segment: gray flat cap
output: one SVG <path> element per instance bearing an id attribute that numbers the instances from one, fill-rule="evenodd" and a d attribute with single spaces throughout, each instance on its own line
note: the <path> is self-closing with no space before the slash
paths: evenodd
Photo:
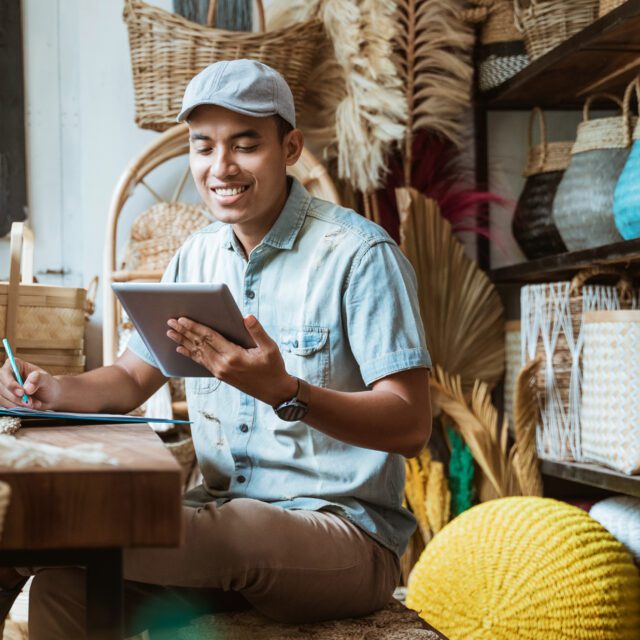
<path id="1" fill-rule="evenodd" d="M 201 105 L 216 105 L 248 116 L 263 117 L 279 115 L 295 128 L 295 110 L 292 92 L 282 75 L 269 66 L 254 60 L 241 59 L 228 61 L 220 61 L 210 65 L 193 77 L 187 86 L 184 95 L 181 110 L 177 118 L 178 123 L 187 119 L 192 110 Z"/>

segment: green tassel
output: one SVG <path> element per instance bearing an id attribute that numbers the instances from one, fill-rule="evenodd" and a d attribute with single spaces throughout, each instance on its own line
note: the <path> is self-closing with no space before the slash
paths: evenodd
<path id="1" fill-rule="evenodd" d="M 253 31 L 253 0 L 217 0 L 215 26 L 222 29 L 237 31 Z M 194 22 L 206 25 L 210 0 L 173 0 L 174 12 Z"/>
<path id="2" fill-rule="evenodd" d="M 451 494 L 451 516 L 455 517 L 471 507 L 473 502 L 474 492 L 474 460 L 469 448 L 458 433 L 450 425 L 447 429 L 447 435 L 451 445 L 451 456 L 449 466 L 449 483 Z"/>

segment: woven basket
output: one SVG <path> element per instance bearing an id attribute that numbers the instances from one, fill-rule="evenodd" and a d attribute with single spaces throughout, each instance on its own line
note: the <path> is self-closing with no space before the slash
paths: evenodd
<path id="1" fill-rule="evenodd" d="M 582 377 L 581 371 L 583 342 L 582 327 L 583 313 L 594 310 L 613 310 L 634 308 L 637 302 L 629 280 L 621 271 L 609 267 L 594 267 L 577 274 L 572 281 L 524 286 L 521 291 L 521 312 L 522 350 L 521 363 L 539 356 L 543 363 L 537 375 L 537 384 L 541 422 L 538 426 L 536 437 L 537 449 L 540 456 L 558 460 L 581 460 L 580 420 Z M 614 275 L 618 280 L 617 286 L 585 285 L 590 278 L 603 275 Z"/>
<path id="2" fill-rule="evenodd" d="M 598 14 L 600 18 L 605 15 L 614 9 L 626 2 L 626 0 L 599 0 L 599 9 Z"/>
<path id="3" fill-rule="evenodd" d="M 541 109 L 535 108 L 531 113 L 529 124 L 529 155 L 524 174 L 527 179 L 517 203 L 512 222 L 513 235 L 527 258 L 532 259 L 563 252 L 567 249 L 553 221 L 553 200 L 558 186 L 571 158 L 572 142 L 547 142 L 544 114 Z M 533 124 L 536 117 L 539 123 L 541 140 L 540 144 L 533 144 Z"/>
<path id="4" fill-rule="evenodd" d="M 520 321 L 508 321 L 505 325 L 505 370 L 504 393 L 504 406 L 505 412 L 511 419 L 513 415 L 513 404 L 516 378 L 521 368 L 521 325 Z"/>
<path id="5" fill-rule="evenodd" d="M 484 502 L 462 513 L 441 530 L 426 547 L 410 577 L 405 603 L 447 637 L 456 640 L 637 640 L 640 626 L 640 577 L 629 553 L 605 528 L 580 509 L 555 500 L 535 497 L 511 497 Z"/>
<path id="6" fill-rule="evenodd" d="M 297 107 L 301 105 L 322 33 L 322 23 L 315 18 L 287 28 L 265 32 L 263 12 L 261 10 L 261 33 L 244 33 L 203 26 L 137 0 L 125 0 L 124 18 L 128 28 L 135 99 L 135 122 L 142 128 L 164 130 L 175 124 L 185 87 L 191 78 L 211 63 L 221 60 L 247 58 L 260 61 L 278 70 L 286 79 L 292 91 Z M 213 18 L 215 10 L 208 13 Z"/>
<path id="7" fill-rule="evenodd" d="M 516 25 L 523 33 L 527 51 L 531 60 L 537 59 L 575 34 L 589 25 L 597 18 L 599 0 L 514 0 Z"/>
<path id="8" fill-rule="evenodd" d="M 93 311 L 93 299 L 87 295 L 87 289 L 50 285 L 33 284 L 33 234 L 23 223 L 13 222 L 11 230 L 11 262 L 9 282 L 0 283 L 0 335 L 6 336 L 15 355 L 43 368 L 53 374 L 70 373 L 79 373 L 85 370 L 84 337 L 86 320 Z M 95 295 L 98 280 L 94 279 L 91 288 L 91 296 Z M 3 349 L 0 353 L 0 361 L 4 362 L 5 355 Z"/>
<path id="9" fill-rule="evenodd" d="M 626 240 L 640 238 L 640 119 L 636 124 L 632 136 L 632 146 L 628 157 L 615 188 L 613 206 L 615 224 L 620 234 Z M 640 88 L 640 75 L 635 80 L 636 88 Z"/>
<path id="10" fill-rule="evenodd" d="M 470 23 L 482 23 L 480 42 L 477 53 L 478 73 L 478 86 L 481 91 L 487 91 L 501 84 L 525 68 L 529 62 L 522 36 L 515 26 L 512 0 L 475 0 L 473 7 L 463 12 L 463 18 Z"/>
<path id="11" fill-rule="evenodd" d="M 622 106 L 622 115 L 594 120 L 589 120 L 589 109 L 592 102 L 597 96 L 591 96 L 586 100 L 583 111 L 583 120 L 578 127 L 576 141 L 573 147 L 571 161 L 557 189 L 553 205 L 553 219 L 567 248 L 571 250 L 579 250 L 621 241 L 622 237 L 616 227 L 613 215 L 613 202 L 616 185 L 630 152 L 632 129 L 636 119 L 631 116 L 629 104 L 630 85 L 627 89 Z M 606 97 L 620 104 L 619 100 L 610 95 Z"/>
<path id="12" fill-rule="evenodd" d="M 188 436 L 176 442 L 171 442 L 165 441 L 165 445 L 173 455 L 181 467 L 183 483 L 187 478 L 192 470 L 196 460 L 195 448 L 191 436 Z"/>
<path id="13" fill-rule="evenodd" d="M 583 460 L 597 462 L 627 474 L 640 474 L 640 357 L 640 311 L 600 311 L 585 314 L 581 424 L 582 454 Z"/>
<path id="14" fill-rule="evenodd" d="M 589 512 L 590 516 L 599 522 L 618 540 L 625 545 L 633 556 L 636 563 L 640 565 L 640 498 L 628 496 L 616 496 L 599 501 L 593 505 Z"/>

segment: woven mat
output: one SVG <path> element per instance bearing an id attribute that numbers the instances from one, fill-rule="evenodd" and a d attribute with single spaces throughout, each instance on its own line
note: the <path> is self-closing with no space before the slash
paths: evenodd
<path id="1" fill-rule="evenodd" d="M 394 599 L 385 609 L 363 618 L 299 625 L 286 625 L 272 622 L 254 611 L 246 611 L 204 616 L 192 622 L 190 626 L 177 631 L 176 640 L 192 640 L 217 637 L 232 640 L 319 640 L 447 640 L 445 636 L 439 633 L 420 619 L 416 612 L 408 609 Z"/>

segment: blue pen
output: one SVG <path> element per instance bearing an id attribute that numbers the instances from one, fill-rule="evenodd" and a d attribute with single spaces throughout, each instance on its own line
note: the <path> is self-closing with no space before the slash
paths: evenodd
<path id="1" fill-rule="evenodd" d="M 3 345 L 11 366 L 12 370 L 17 381 L 22 388 L 24 384 L 23 382 L 13 355 L 11 348 L 7 339 L 3 337 Z M 22 398 L 24 403 L 28 405 L 29 399 L 25 392 Z"/>

